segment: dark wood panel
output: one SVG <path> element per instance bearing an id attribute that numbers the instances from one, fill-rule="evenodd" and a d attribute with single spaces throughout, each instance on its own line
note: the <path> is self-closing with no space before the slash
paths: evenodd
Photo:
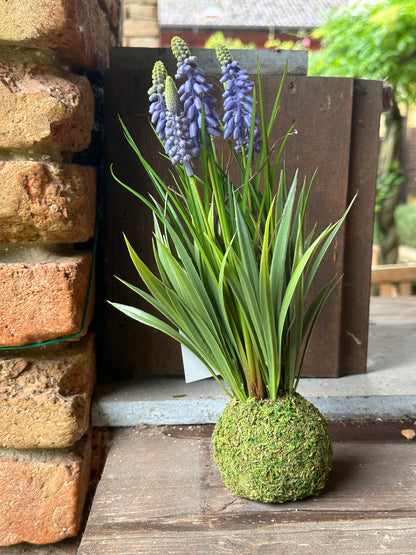
<path id="1" fill-rule="evenodd" d="M 274 75 L 282 73 L 287 62 L 287 75 L 307 75 L 308 55 L 307 51 L 273 50 L 257 50 L 254 56 L 252 51 L 245 49 L 232 49 L 233 58 L 240 62 L 240 66 L 245 68 L 250 73 L 257 74 L 257 59 L 262 69 L 262 75 L 270 74 Z M 140 69 L 151 73 L 156 58 L 163 62 L 169 73 L 175 73 L 177 67 L 175 59 L 170 48 L 163 47 L 150 49 L 145 47 L 118 47 L 110 49 L 110 64 L 112 68 L 132 70 Z M 198 57 L 198 65 L 208 73 L 219 71 L 220 66 L 214 49 L 192 48 L 192 54 Z"/>
<path id="2" fill-rule="evenodd" d="M 281 136 L 296 121 L 297 134 L 290 138 L 285 149 L 285 157 L 289 175 L 299 169 L 299 178 L 310 180 L 316 169 L 317 171 L 308 211 L 308 227 L 312 228 L 317 223 L 317 233 L 342 215 L 347 205 L 348 175 L 350 152 L 351 120 L 353 97 L 353 81 L 349 79 L 332 79 L 303 77 L 286 79 L 278 123 L 274 132 L 276 138 Z M 337 376 L 339 372 L 340 337 L 339 332 L 341 308 L 343 301 L 341 287 L 337 287 L 333 292 L 322 312 L 311 341 L 303 375 L 308 376 Z M 341 275 L 344 271 L 343 266 L 345 227 L 343 227 L 327 254 L 316 278 L 312 292 L 317 292 L 334 274 Z M 268 91 L 271 99 L 272 84 L 268 83 Z"/>
<path id="3" fill-rule="evenodd" d="M 122 234 L 126 235 L 148 265 L 152 266 L 152 218 L 150 213 L 139 200 L 114 181 L 109 172 L 109 165 L 114 163 L 114 171 L 119 179 L 143 194 L 147 194 L 151 189 L 148 178 L 139 161 L 125 140 L 117 115 L 121 116 L 147 159 L 159 161 L 158 168 L 164 178 L 169 179 L 170 165 L 166 164 L 161 168 L 160 145 L 149 127 L 148 112 L 148 75 L 135 71 L 113 71 L 105 73 L 105 120 L 106 138 L 105 177 L 103 230 L 102 235 L 104 243 L 104 299 L 138 306 L 138 297 L 116 280 L 117 276 L 136 285 L 142 285 L 129 258 Z M 101 344 L 104 355 L 100 366 L 107 376 L 114 379 L 120 379 L 131 376 L 177 375 L 182 372 L 179 345 L 162 334 L 133 321 L 107 305 L 105 309 L 104 328 Z"/>
<path id="4" fill-rule="evenodd" d="M 350 165 L 349 172 L 348 201 L 358 192 L 357 200 L 346 223 L 346 239 L 344 259 L 344 277 L 342 283 L 344 301 L 342 305 L 342 314 L 340 327 L 341 341 L 339 375 L 347 375 L 361 373 L 366 364 L 368 328 L 369 294 L 371 283 L 372 234 L 374 221 L 375 187 L 377 172 L 380 114 L 383 103 L 383 82 L 355 79 L 354 84 L 354 96 L 352 120 Z"/>
<path id="5" fill-rule="evenodd" d="M 361 191 L 351 214 L 351 223 L 342 229 L 327 256 L 316 282 L 316 289 L 335 273 L 344 275 L 344 283 L 335 290 L 321 316 L 310 350 L 304 376 L 334 376 L 364 371 L 367 341 L 369 278 L 371 259 L 372 219 L 377 151 L 377 130 L 381 107 L 380 84 L 343 79 L 288 76 L 284 85 L 280 114 L 274 132 L 274 139 L 282 138 L 293 121 L 297 122 L 297 134 L 289 138 L 285 156 L 289 175 L 293 175 L 296 168 L 308 179 L 318 169 L 308 215 L 309 226 L 317 221 L 319 230 L 340 216 L 357 188 Z M 147 90 L 150 84 L 149 71 L 112 69 L 106 73 L 105 86 L 106 170 L 111 162 L 120 179 L 141 192 L 149 191 L 151 186 L 140 163 L 123 138 L 116 114 L 121 115 L 144 155 L 158 170 L 164 178 L 169 179 L 171 165 L 158 154 L 160 146 L 149 128 Z M 152 224 L 150 215 L 143 205 L 114 181 L 106 171 L 104 198 L 104 219 L 103 234 L 105 258 L 104 279 L 104 298 L 137 305 L 138 299 L 114 279 L 114 274 L 138 285 L 138 279 L 128 259 L 122 236 L 123 231 L 148 264 L 152 264 L 151 240 Z M 104 332 L 102 340 L 102 367 L 106 375 L 118 379 L 133 376 L 177 375 L 183 373 L 179 346 L 161 334 L 131 321 L 110 307 L 105 310 Z M 271 106 L 281 77 L 268 75 L 263 78 L 267 107 Z"/>

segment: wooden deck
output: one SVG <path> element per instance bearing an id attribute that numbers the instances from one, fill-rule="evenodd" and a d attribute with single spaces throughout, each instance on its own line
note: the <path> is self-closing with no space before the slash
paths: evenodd
<path id="1" fill-rule="evenodd" d="M 235 497 L 225 489 L 212 459 L 210 440 L 212 426 L 185 426 L 125 428 L 113 430 L 112 444 L 78 553 L 82 555 L 195 554 L 233 553 L 240 554 L 262 553 L 297 554 L 378 554 L 383 553 L 412 554 L 416 552 L 416 440 L 407 440 L 400 431 L 413 427 L 413 422 L 331 423 L 330 430 L 334 445 L 334 465 L 327 488 L 321 496 L 282 505 L 266 505 Z"/>

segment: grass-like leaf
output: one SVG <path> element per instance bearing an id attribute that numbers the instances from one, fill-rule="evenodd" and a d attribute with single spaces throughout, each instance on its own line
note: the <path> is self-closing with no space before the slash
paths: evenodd
<path id="1" fill-rule="evenodd" d="M 293 126 L 279 144 L 272 145 L 270 137 L 277 118 L 284 78 L 280 84 L 271 113 L 267 118 L 260 69 L 258 73 L 258 90 L 253 93 L 254 103 L 259 100 L 263 145 L 256 164 L 252 164 L 254 145 L 255 114 L 253 109 L 250 128 L 250 147 L 247 153 L 238 153 L 229 140 L 236 181 L 232 181 L 228 158 L 213 139 L 207 140 L 204 123 L 202 127 L 202 175 L 188 176 L 182 165 L 177 165 L 169 183 L 165 183 L 144 158 L 124 123 L 120 120 L 127 141 L 138 157 L 154 187 L 154 192 L 149 196 L 139 193 L 113 176 L 154 214 L 153 254 L 157 269 L 154 273 L 143 261 L 126 238 L 128 253 L 143 283 L 143 288 L 122 282 L 160 314 L 160 318 L 145 310 L 116 303 L 110 303 L 116 308 L 137 321 L 161 331 L 184 345 L 204 363 L 213 376 L 228 393 L 242 400 L 248 396 L 277 398 L 282 392 L 293 392 L 298 384 L 312 332 L 326 299 L 341 278 L 332 278 L 313 298 L 309 298 L 310 288 L 325 254 L 344 221 L 351 205 L 339 219 L 315 236 L 315 227 L 307 235 L 305 229 L 306 212 L 314 178 L 308 183 L 299 184 L 296 171 L 290 186 L 282 159 L 285 144 L 292 134 Z"/>

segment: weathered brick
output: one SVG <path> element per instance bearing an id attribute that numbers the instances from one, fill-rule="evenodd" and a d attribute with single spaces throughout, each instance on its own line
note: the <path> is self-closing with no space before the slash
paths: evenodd
<path id="1" fill-rule="evenodd" d="M 155 37 L 159 35 L 159 29 L 157 21 L 150 20 L 139 21 L 130 19 L 126 19 L 123 24 L 123 36 L 127 38 L 130 37 L 146 37 L 148 36 Z"/>
<path id="2" fill-rule="evenodd" d="M 149 4 L 153 5 L 157 5 L 157 0 L 124 0 L 124 5 L 145 5 Z"/>
<path id="3" fill-rule="evenodd" d="M 25 248 L 8 246 L 0 248 L 0 346 L 18 346 L 41 342 L 78 333 L 81 329 L 86 302 L 91 264 L 91 252 L 65 251 L 66 255 L 55 253 L 39 248 Z M 87 326 L 92 314 L 93 306 L 90 302 Z"/>
<path id="4" fill-rule="evenodd" d="M 81 151 L 89 145 L 94 121 L 94 99 L 90 83 L 86 77 L 70 73 L 50 65 L 37 64 L 33 56 L 26 56 L 24 52 L 17 51 L 13 57 L 0 58 L 0 120 L 2 124 L 0 131 L 0 148 L 15 148 L 52 149 L 73 152 Z"/>
<path id="5" fill-rule="evenodd" d="M 58 448 L 71 446 L 85 434 L 89 425 L 90 405 L 95 379 L 95 345 L 94 336 L 90 334 L 80 341 L 30 349 L 19 351 L 0 351 L 0 446 L 19 449 L 34 448 Z"/>
<path id="6" fill-rule="evenodd" d="M 77 66 L 90 69 L 99 69 L 108 66 L 108 52 L 110 44 L 110 35 L 109 24 L 105 14 L 99 5 L 98 0 L 15 0 L 7 2 L 2 2 L 2 8 L 0 22 L 0 44 L 26 46 L 38 48 L 49 48 L 54 50 Z"/>
<path id="7" fill-rule="evenodd" d="M 120 10 L 120 0 L 98 0 L 99 4 L 101 8 L 104 12 L 109 23 L 111 31 L 116 35 L 118 31 L 118 26 Z"/>
<path id="8" fill-rule="evenodd" d="M 149 4 L 145 5 L 139 4 L 133 5 L 125 6 L 124 11 L 124 15 L 125 19 L 130 19 L 138 21 L 147 20 L 151 20 L 157 22 L 157 9 L 156 5 L 151 5 Z"/>
<path id="9" fill-rule="evenodd" d="M 141 38 L 123 38 L 123 42 L 122 46 L 131 47 L 137 47 L 156 48 L 160 46 L 159 37 L 143 37 Z"/>
<path id="10" fill-rule="evenodd" d="M 25 542 L 36 544 L 44 544 L 56 542 L 68 537 L 75 536 L 79 530 L 89 479 L 91 455 L 91 438 L 89 434 L 69 450 L 30 450 L 0 449 L 0 545 L 5 546 Z"/>
<path id="11" fill-rule="evenodd" d="M 70 164 L 20 160 L 18 161 L 0 161 L 0 243 L 26 243 L 30 242 L 61 243 L 84 242 L 94 234 L 95 211 L 95 168 Z"/>

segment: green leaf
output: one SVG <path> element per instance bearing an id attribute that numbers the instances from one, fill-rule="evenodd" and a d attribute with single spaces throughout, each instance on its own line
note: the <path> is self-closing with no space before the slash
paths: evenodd
<path id="1" fill-rule="evenodd" d="M 275 145 L 270 145 L 270 134 L 277 117 L 283 84 L 282 79 L 268 122 L 266 118 L 260 71 L 258 69 L 260 116 L 263 138 L 263 147 L 255 167 L 247 162 L 252 158 L 255 117 L 253 109 L 250 133 L 251 145 L 248 153 L 238 154 L 229 140 L 232 156 L 239 172 L 237 182 L 233 182 L 227 156 L 216 150 L 215 141 L 206 137 L 204 123 L 202 131 L 202 175 L 189 177 L 179 163 L 171 173 L 171 180 L 165 183 L 146 161 L 125 126 L 121 123 L 126 139 L 138 157 L 154 187 L 154 194 L 144 195 L 123 184 L 113 173 L 115 179 L 140 200 L 153 214 L 153 254 L 157 269 L 154 273 L 136 253 L 129 241 L 125 238 L 130 257 L 143 283 L 143 288 L 121 281 L 149 305 L 150 312 L 112 302 L 114 307 L 143 324 L 159 330 L 183 344 L 208 367 L 228 393 L 242 400 L 248 395 L 277 397 L 280 392 L 295 390 L 312 331 L 324 303 L 338 280 L 332 280 L 305 306 L 308 291 L 325 254 L 350 209 L 334 224 L 328 226 L 314 240 L 314 230 L 305 237 L 305 217 L 313 180 L 298 189 L 297 171 L 288 189 L 286 167 L 281 168 L 281 157 L 293 128 Z M 160 316 L 152 315 L 155 309 Z"/>
<path id="2" fill-rule="evenodd" d="M 264 333 L 264 341 L 266 348 L 265 358 L 269 375 L 266 384 L 270 397 L 275 398 L 279 389 L 280 381 L 279 366 L 279 360 L 278 343 L 276 335 L 275 316 L 275 308 L 279 309 L 279 305 L 275 304 L 272 292 L 271 281 L 269 270 L 269 251 L 268 247 L 270 235 L 270 228 L 272 220 L 274 207 L 273 201 L 266 219 L 264 238 L 264 243 L 261 255 L 260 263 L 259 292 L 260 310 L 262 317 Z"/>
<path id="3" fill-rule="evenodd" d="M 271 291 L 273 305 L 279 309 L 283 298 L 283 292 L 286 282 L 288 248 L 291 235 L 291 228 L 293 209 L 295 200 L 297 185 L 297 173 L 292 183 L 289 193 L 285 202 L 282 202 L 280 193 L 278 201 L 282 207 L 277 211 L 280 216 L 278 224 L 278 229 L 274 243 L 273 251 L 270 269 Z M 280 190 L 284 189 L 281 185 Z"/>

